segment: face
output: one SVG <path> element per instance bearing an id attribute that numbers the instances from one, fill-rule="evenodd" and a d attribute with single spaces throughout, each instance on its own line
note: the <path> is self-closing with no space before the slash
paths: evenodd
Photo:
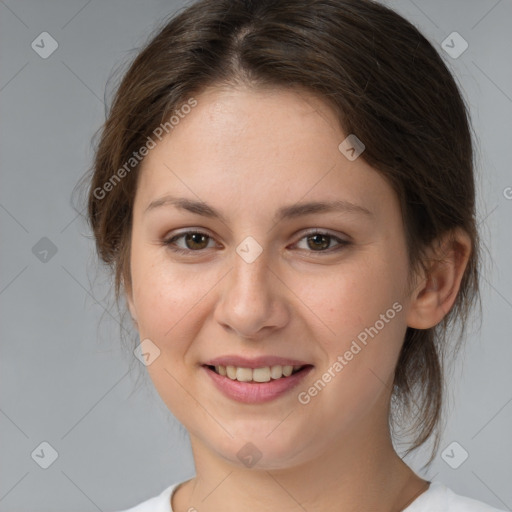
<path id="1" fill-rule="evenodd" d="M 132 286 L 127 299 L 142 340 L 149 340 L 161 353 L 146 367 L 163 401 L 189 431 L 194 448 L 242 466 L 244 453 L 260 456 L 259 467 L 274 468 L 296 465 L 326 452 L 339 440 L 355 439 L 361 432 L 373 436 L 387 436 L 387 414 L 393 374 L 406 329 L 408 260 L 399 205 L 391 186 L 360 157 L 350 161 L 338 147 L 346 137 L 329 107 L 312 95 L 285 90 L 211 88 L 196 96 L 197 104 L 143 160 L 134 206 L 130 267 Z"/>

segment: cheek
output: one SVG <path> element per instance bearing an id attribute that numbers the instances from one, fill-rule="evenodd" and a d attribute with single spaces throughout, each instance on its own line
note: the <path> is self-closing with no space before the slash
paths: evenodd
<path id="1" fill-rule="evenodd" d="M 376 418 L 386 418 L 385 411 L 392 388 L 396 363 L 398 359 L 405 331 L 405 317 L 402 305 L 397 301 L 391 304 L 384 301 L 385 307 L 379 307 L 379 301 L 368 301 L 366 310 L 360 316 L 361 320 L 357 321 L 355 316 L 351 317 L 350 307 L 357 312 L 359 308 L 346 301 L 346 317 L 341 313 L 330 323 L 338 328 L 336 337 L 324 337 L 330 342 L 323 344 L 328 357 L 319 368 L 315 379 L 299 390 L 303 394 L 298 397 L 301 404 L 305 404 L 305 410 L 311 415 L 330 414 L 334 431 L 350 429 L 365 417 L 372 414 Z"/>
<path id="2" fill-rule="evenodd" d="M 159 254 L 146 252 L 133 254 L 132 263 L 133 297 L 137 313 L 140 340 L 150 339 L 158 348 L 160 353 L 146 369 L 159 395 L 180 421 L 186 423 L 191 413 L 190 396 L 183 391 L 184 383 L 188 382 L 189 377 L 187 365 L 190 347 L 202 326 L 206 314 L 204 298 L 206 282 L 205 275 L 164 262 Z"/>
<path id="3" fill-rule="evenodd" d="M 329 272 L 305 277 L 297 274 L 294 289 L 299 297 L 312 313 L 311 317 L 319 327 L 319 332 L 325 333 L 324 344 L 328 352 L 341 350 L 361 333 L 364 339 L 365 329 L 372 328 L 376 323 L 379 331 L 387 331 L 390 339 L 399 339 L 403 329 L 404 319 L 397 310 L 403 310 L 403 291 L 406 280 L 405 262 L 398 261 L 398 258 L 378 259 L 368 254 L 368 258 L 359 258 L 351 263 L 334 268 Z"/>
<path id="4" fill-rule="evenodd" d="M 405 307 L 403 292 L 407 276 L 405 258 L 398 257 L 378 260 L 353 267 L 350 272 L 333 280 L 336 292 L 331 293 L 328 299 L 322 300 L 329 305 L 322 310 L 330 315 L 326 320 L 336 335 L 325 339 L 330 340 L 326 346 L 329 362 L 326 369 L 335 374 L 337 378 L 331 378 L 333 385 L 326 399 L 335 410 L 341 403 L 345 404 L 344 413 L 350 412 L 355 417 L 372 407 L 376 401 L 391 392 L 394 372 L 401 348 L 406 329 Z M 340 363 L 333 368 L 335 361 Z M 326 375 L 326 381 L 331 377 Z"/>
<path id="5" fill-rule="evenodd" d="M 330 276 L 309 278 L 301 287 L 302 298 L 308 306 L 322 321 L 317 324 L 327 326 L 317 333 L 326 357 L 319 369 L 320 379 L 311 390 L 304 389 L 304 400 L 313 399 L 317 392 L 323 395 L 320 400 L 329 410 L 336 411 L 344 404 L 339 412 L 340 422 L 349 415 L 355 418 L 367 411 L 381 398 L 391 391 L 393 377 L 406 329 L 405 307 L 403 291 L 407 276 L 405 257 L 374 258 L 369 253 L 368 258 L 358 259 L 357 263 L 333 270 Z"/>
<path id="6" fill-rule="evenodd" d="M 140 337 L 154 340 L 162 350 L 178 350 L 180 345 L 177 341 L 176 334 L 182 331 L 185 325 L 190 328 L 190 319 L 200 311 L 201 298 L 206 294 L 207 285 L 203 275 L 187 267 L 173 265 L 165 261 L 165 251 L 160 249 L 134 252 L 132 258 L 133 298 L 137 313 Z"/>

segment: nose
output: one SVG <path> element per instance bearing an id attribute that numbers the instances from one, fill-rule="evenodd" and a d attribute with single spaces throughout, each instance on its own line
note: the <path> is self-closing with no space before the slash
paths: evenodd
<path id="1" fill-rule="evenodd" d="M 269 267 L 269 263 L 264 250 L 255 261 L 249 263 L 236 253 L 234 255 L 234 266 L 223 281 L 223 287 L 220 292 L 220 299 L 215 310 L 215 320 L 226 329 L 232 331 L 242 338 L 254 340 L 269 336 L 273 332 L 283 328 L 289 320 L 289 307 L 286 300 L 286 287 L 276 272 Z"/>

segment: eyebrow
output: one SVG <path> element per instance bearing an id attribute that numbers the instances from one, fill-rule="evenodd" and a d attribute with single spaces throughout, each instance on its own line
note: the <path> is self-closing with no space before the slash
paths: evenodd
<path id="1" fill-rule="evenodd" d="M 350 213 L 363 214 L 367 216 L 373 216 L 373 213 L 365 207 L 343 200 L 335 200 L 333 201 L 322 201 L 299 203 L 282 207 L 277 212 L 277 222 L 286 219 L 291 219 L 310 214 L 340 211 Z M 210 218 L 218 219 L 225 223 L 227 222 L 225 216 L 218 210 L 204 202 L 185 198 L 180 198 L 168 195 L 151 202 L 145 209 L 144 214 L 157 208 L 170 205 L 183 210 Z"/>

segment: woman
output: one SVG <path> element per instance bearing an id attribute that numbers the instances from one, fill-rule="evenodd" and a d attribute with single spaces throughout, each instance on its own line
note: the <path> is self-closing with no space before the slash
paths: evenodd
<path id="1" fill-rule="evenodd" d="M 450 340 L 444 335 L 454 324 L 462 328 L 478 292 L 478 236 L 476 228 L 472 141 L 467 111 L 457 86 L 439 55 L 415 27 L 385 6 L 366 0 L 201 0 L 174 17 L 139 54 L 122 80 L 101 135 L 90 184 L 89 217 L 100 257 L 113 267 L 117 297 L 125 298 L 141 341 L 140 352 L 160 397 L 189 432 L 197 476 L 173 485 L 130 511 L 229 511 L 233 510 L 382 511 L 490 511 L 494 509 L 420 478 L 404 463 L 393 447 L 392 435 L 413 433 L 410 451 L 437 437 L 442 404 L 442 356 Z"/>

